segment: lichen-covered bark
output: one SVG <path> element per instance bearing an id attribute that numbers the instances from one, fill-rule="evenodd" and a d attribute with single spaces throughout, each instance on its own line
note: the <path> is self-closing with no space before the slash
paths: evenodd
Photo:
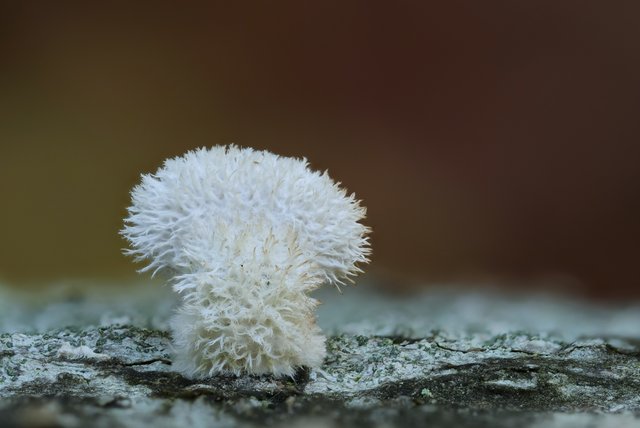
<path id="1" fill-rule="evenodd" d="M 422 338 L 340 335 L 328 339 L 328 356 L 321 370 L 300 370 L 295 378 L 218 376 L 204 381 L 189 381 L 171 370 L 170 337 L 166 332 L 125 325 L 54 330 L 44 333 L 7 333 L 0 336 L 0 419 L 10 426 L 137 426 L 145 422 L 160 426 L 209 424 L 212 420 L 222 426 L 243 423 L 256 425 L 319 422 L 326 424 L 429 423 L 433 426 L 509 426 L 517 421 L 520 426 L 548 423 L 572 413 L 588 411 L 605 414 L 592 417 L 604 424 L 635 420 L 633 415 L 640 412 L 640 349 L 636 341 L 618 338 L 589 338 L 568 342 L 529 333 L 508 333 L 492 336 L 472 335 L 450 339 L 440 332 L 426 332 Z"/>
<path id="2" fill-rule="evenodd" d="M 535 427 L 593 426 L 614 428 L 640 426 L 640 310 L 639 306 L 606 307 L 555 296 L 508 296 L 499 292 L 488 293 L 459 289 L 437 289 L 409 298 L 393 298 L 373 293 L 366 283 L 340 294 L 329 288 L 321 289 L 318 323 L 328 336 L 328 355 L 320 370 L 299 370 L 294 378 L 220 376 L 203 381 L 187 380 L 172 370 L 171 341 L 166 326 L 176 299 L 167 287 L 144 283 L 118 288 L 92 288 L 83 283 L 81 289 L 22 294 L 0 287 L 0 427 L 79 427 L 266 426 L 326 426 Z"/>

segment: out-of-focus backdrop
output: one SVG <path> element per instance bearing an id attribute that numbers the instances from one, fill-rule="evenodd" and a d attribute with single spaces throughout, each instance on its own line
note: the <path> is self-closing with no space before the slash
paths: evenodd
<path id="1" fill-rule="evenodd" d="M 640 4 L 636 1 L 552 1 L 516 2 L 491 0 L 480 2 L 247 2 L 1 2 L 0 10 L 0 279 L 16 286 L 44 284 L 56 279 L 93 278 L 118 279 L 135 275 L 135 266 L 120 253 L 125 244 L 118 235 L 131 187 L 142 172 L 152 172 L 167 158 L 197 147 L 233 142 L 290 156 L 306 156 L 314 168 L 325 169 L 366 202 L 374 252 L 370 270 L 382 278 L 412 278 L 423 284 L 437 281 L 498 282 L 517 284 L 551 283 L 593 296 L 623 298 L 640 296 L 638 273 L 640 226 Z M 405 282 L 389 280 L 389 288 Z"/>

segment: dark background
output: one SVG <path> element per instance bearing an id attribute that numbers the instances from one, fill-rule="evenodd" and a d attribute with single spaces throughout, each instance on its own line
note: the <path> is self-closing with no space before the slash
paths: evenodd
<path id="1" fill-rule="evenodd" d="M 21 286 L 75 278 L 124 278 L 135 275 L 135 266 L 119 252 L 126 245 L 117 234 L 128 203 L 128 192 L 141 172 L 153 172 L 165 158 L 196 147 L 232 143 L 308 158 L 314 168 L 325 169 L 364 200 L 369 212 L 367 223 L 374 228 L 372 271 L 394 288 L 410 277 L 424 283 L 450 281 L 560 287 L 597 297 L 638 298 L 640 147 L 640 4 L 636 1 L 489 1 L 477 2 L 177 2 L 0 2 L 0 279 Z"/>

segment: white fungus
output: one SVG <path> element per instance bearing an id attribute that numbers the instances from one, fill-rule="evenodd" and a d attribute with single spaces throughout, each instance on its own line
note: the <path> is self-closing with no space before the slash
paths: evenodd
<path id="1" fill-rule="evenodd" d="M 305 159 L 281 157 L 271 153 L 231 145 L 196 150 L 169 160 L 154 174 L 143 175 L 141 183 L 132 189 L 132 205 L 122 233 L 132 246 L 127 252 L 149 263 L 142 271 L 164 271 L 171 279 L 172 287 L 182 296 L 182 303 L 171 323 L 174 340 L 176 368 L 186 376 L 200 378 L 223 372 L 292 375 L 299 366 L 318 367 L 325 357 L 325 339 L 316 324 L 314 310 L 318 302 L 307 294 L 324 283 L 340 284 L 361 271 L 357 264 L 367 262 L 370 251 L 367 235 L 370 229 L 359 222 L 367 211 L 353 195 L 349 195 L 325 173 L 310 170 Z"/>
<path id="2" fill-rule="evenodd" d="M 75 347 L 68 342 L 64 341 L 61 346 L 58 350 L 56 354 L 57 358 L 61 358 L 71 360 L 81 360 L 85 359 L 90 360 L 99 360 L 97 361 L 107 360 L 110 358 L 107 354 L 97 353 L 87 346 L 83 345 Z"/>

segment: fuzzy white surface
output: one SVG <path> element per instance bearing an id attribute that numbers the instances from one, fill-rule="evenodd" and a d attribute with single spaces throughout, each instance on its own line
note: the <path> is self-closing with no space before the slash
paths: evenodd
<path id="1" fill-rule="evenodd" d="M 365 210 L 353 195 L 349 195 L 325 173 L 310 171 L 306 160 L 281 157 L 265 151 L 220 146 L 209 149 L 200 149 L 167 161 L 155 174 L 143 175 L 142 182 L 132 190 L 132 203 L 123 233 L 132 246 L 130 253 L 138 260 L 148 260 L 148 265 L 142 270 L 163 271 L 170 276 L 173 287 L 183 298 L 183 304 L 172 321 L 177 366 L 186 376 L 203 377 L 222 371 L 291 375 L 298 366 L 318 367 L 324 358 L 324 338 L 316 325 L 314 310 L 317 302 L 306 294 L 326 282 L 337 284 L 360 272 L 357 264 L 369 261 L 368 228 L 359 222 L 365 215 Z"/>
<path id="2" fill-rule="evenodd" d="M 63 342 L 62 346 L 58 350 L 56 354 L 58 358 L 73 360 L 81 360 L 85 359 L 94 360 L 105 360 L 110 358 L 108 355 L 94 352 L 92 349 L 87 346 L 83 345 L 79 346 L 73 346 L 68 342 Z"/>

